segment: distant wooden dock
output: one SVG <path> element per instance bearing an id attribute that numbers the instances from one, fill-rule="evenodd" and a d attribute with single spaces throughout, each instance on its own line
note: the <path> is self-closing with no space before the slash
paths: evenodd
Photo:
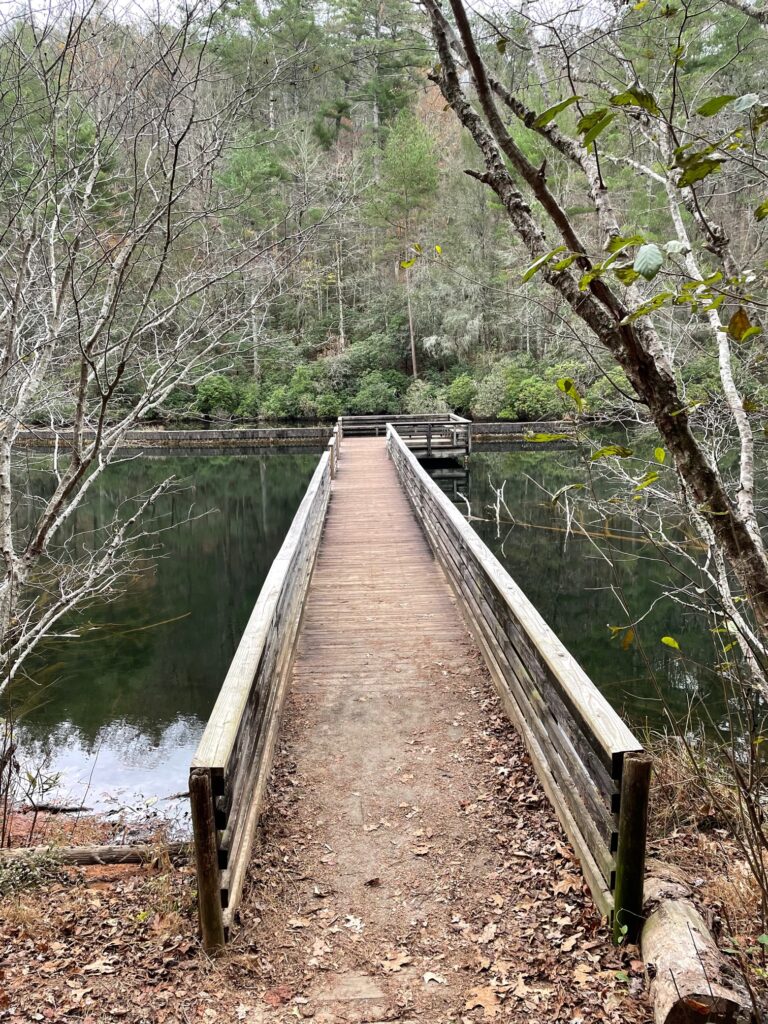
<path id="1" fill-rule="evenodd" d="M 419 464 L 416 454 L 428 455 L 423 439 L 434 435 L 435 423 L 390 423 L 385 431 L 343 419 L 336 428 L 263 589 L 191 767 L 190 789 L 197 856 L 200 917 L 204 941 L 209 950 L 224 944 L 233 926 L 287 690 L 314 695 L 317 720 L 309 756 L 338 772 L 341 802 L 358 774 L 361 786 L 391 785 L 381 767 L 389 736 L 399 729 L 397 707 L 410 721 L 420 714 L 428 731 L 428 706 L 436 694 L 425 691 L 425 664 L 446 663 L 453 685 L 467 685 L 474 657 L 481 651 L 508 714 L 523 739 L 543 787 L 573 847 L 597 907 L 630 937 L 639 923 L 642 901 L 649 766 L 639 743 L 464 518 Z M 356 711 L 355 701 L 387 702 L 388 714 L 380 719 Z M 354 857 L 365 862 L 369 840 L 362 829 L 349 836 Z M 419 799 L 430 801 L 429 781 Z M 461 446 L 449 435 L 445 448 Z"/>

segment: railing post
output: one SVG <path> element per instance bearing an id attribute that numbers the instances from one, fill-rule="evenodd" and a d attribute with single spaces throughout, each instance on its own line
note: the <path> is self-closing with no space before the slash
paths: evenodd
<path id="1" fill-rule="evenodd" d="M 621 784 L 618 845 L 616 857 L 616 882 L 614 894 L 614 909 L 613 940 L 617 944 L 623 941 L 634 943 L 638 940 L 643 922 L 643 900 L 649 795 L 652 761 L 651 756 L 643 752 L 629 752 L 624 755 Z"/>
<path id="2" fill-rule="evenodd" d="M 191 812 L 194 833 L 197 869 L 198 906 L 200 927 L 204 949 L 208 952 L 214 952 L 223 947 L 225 943 L 216 834 L 216 828 L 210 770 L 195 767 L 191 772 L 189 781 Z"/>

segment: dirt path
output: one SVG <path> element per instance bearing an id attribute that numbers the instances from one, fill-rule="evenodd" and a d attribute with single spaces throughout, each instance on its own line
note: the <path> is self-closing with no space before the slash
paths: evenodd
<path id="1" fill-rule="evenodd" d="M 517 1020 L 626 1020 L 640 1009 L 626 1004 L 627 982 L 615 977 L 622 958 L 609 948 L 596 914 L 583 894 L 581 877 L 515 735 L 502 718 L 483 663 L 463 623 L 451 591 L 418 526 L 381 439 L 346 439 L 302 630 L 284 736 L 276 803 L 264 827 L 268 845 L 252 872 L 254 882 L 242 909 L 249 940 L 269 934 L 270 947 L 261 964 L 273 984 L 266 1001 L 281 1004 L 262 1018 L 282 1020 L 292 1005 L 318 1022 L 416 1019 L 434 1022 L 500 1017 Z"/>

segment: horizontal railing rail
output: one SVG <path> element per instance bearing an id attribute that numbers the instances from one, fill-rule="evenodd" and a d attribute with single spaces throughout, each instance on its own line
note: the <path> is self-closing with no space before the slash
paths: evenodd
<path id="1" fill-rule="evenodd" d="M 396 415 L 388 414 L 344 416 L 340 418 L 344 435 L 349 436 L 381 436 L 386 435 L 387 423 L 395 423 L 398 427 L 412 424 L 421 425 L 429 423 L 438 424 L 462 423 L 467 425 L 471 422 L 451 413 L 436 413 L 434 414 L 404 414 Z"/>
<path id="2" fill-rule="evenodd" d="M 632 933 L 641 920 L 649 773 L 649 762 L 638 741 L 464 517 L 427 474 L 399 434 L 400 425 L 390 425 L 387 449 L 434 553 L 444 567 L 470 627 L 483 652 L 505 708 L 523 738 L 541 782 L 579 858 L 586 881 L 601 912 Z"/>
<path id="3" fill-rule="evenodd" d="M 280 550 L 271 567 L 236 652 L 190 768 L 190 797 L 197 866 L 200 926 L 205 949 L 213 950 L 225 943 L 239 901 L 270 768 L 292 664 L 295 642 L 328 504 L 331 485 L 331 453 L 323 454 Z"/>

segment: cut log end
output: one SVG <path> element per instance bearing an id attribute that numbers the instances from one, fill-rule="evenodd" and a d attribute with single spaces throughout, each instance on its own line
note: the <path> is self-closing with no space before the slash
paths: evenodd
<path id="1" fill-rule="evenodd" d="M 753 1008 L 744 981 L 735 964 L 722 953 L 690 898 L 691 890 L 678 870 L 652 861 L 646 881 L 646 920 L 641 937 L 641 949 L 650 982 L 650 993 L 656 1024 L 749 1024 L 753 1019 Z"/>

